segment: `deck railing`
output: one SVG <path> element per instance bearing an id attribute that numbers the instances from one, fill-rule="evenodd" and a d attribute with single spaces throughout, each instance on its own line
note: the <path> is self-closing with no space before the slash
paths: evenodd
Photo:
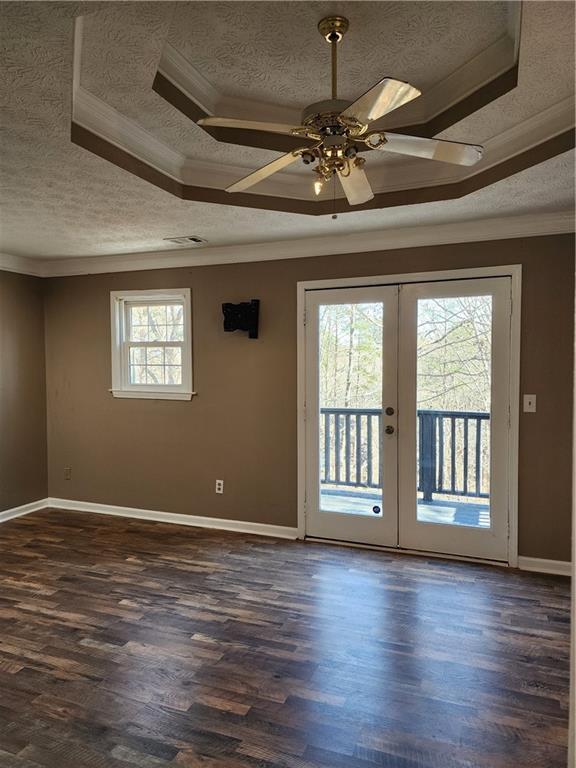
<path id="1" fill-rule="evenodd" d="M 431 501 L 435 494 L 485 498 L 489 496 L 489 413 L 418 409 L 418 487 L 424 501 Z M 381 409 L 339 408 L 321 408 L 321 485 L 372 489 L 381 488 L 382 414 Z"/>

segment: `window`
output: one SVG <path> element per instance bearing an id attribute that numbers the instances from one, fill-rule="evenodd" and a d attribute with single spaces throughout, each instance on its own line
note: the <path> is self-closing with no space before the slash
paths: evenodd
<path id="1" fill-rule="evenodd" d="M 112 349 L 112 393 L 116 397 L 167 399 L 191 399 L 192 391 L 190 289 L 159 290 L 116 292 L 111 292 Z"/>

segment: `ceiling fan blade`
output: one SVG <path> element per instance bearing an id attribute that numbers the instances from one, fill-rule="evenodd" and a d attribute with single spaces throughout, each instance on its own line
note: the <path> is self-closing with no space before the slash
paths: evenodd
<path id="1" fill-rule="evenodd" d="M 226 189 L 227 192 L 237 192 L 242 191 L 260 182 L 266 178 L 288 166 L 300 158 L 300 154 L 301 150 L 295 150 L 297 151 L 285 154 L 236 182 Z"/>
<path id="2" fill-rule="evenodd" d="M 375 148 L 381 151 L 385 151 L 461 165 L 468 166 L 474 165 L 482 159 L 483 153 L 483 146 L 456 142 L 390 133 L 384 133 L 386 142 Z"/>
<path id="3" fill-rule="evenodd" d="M 367 124 L 411 101 L 422 94 L 419 90 L 408 83 L 390 78 L 384 78 L 366 92 L 358 99 L 341 113 L 342 117 L 349 118 L 354 118 L 362 123 Z"/>
<path id="4" fill-rule="evenodd" d="M 295 126 L 280 123 L 238 119 L 225 117 L 218 117 L 214 116 L 203 118 L 197 121 L 199 125 L 211 127 L 219 127 L 252 130 L 291 135 Z"/>
<path id="5" fill-rule="evenodd" d="M 338 176 L 348 201 L 350 205 L 356 205 L 364 203 L 372 199 L 374 194 L 365 172 L 361 167 L 350 165 L 350 172 L 346 175 L 338 170 Z"/>

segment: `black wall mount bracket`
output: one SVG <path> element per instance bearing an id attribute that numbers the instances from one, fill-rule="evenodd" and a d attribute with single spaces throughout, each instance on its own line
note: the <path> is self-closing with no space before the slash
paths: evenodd
<path id="1" fill-rule="evenodd" d="M 254 339 L 258 339 L 259 306 L 260 302 L 257 298 L 247 302 L 242 302 L 237 304 L 227 303 L 222 303 L 222 309 L 224 317 L 224 331 L 229 332 L 239 330 L 248 332 L 249 338 Z"/>

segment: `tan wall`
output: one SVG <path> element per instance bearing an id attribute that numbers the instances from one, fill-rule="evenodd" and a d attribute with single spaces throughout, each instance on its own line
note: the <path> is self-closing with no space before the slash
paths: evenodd
<path id="1" fill-rule="evenodd" d="M 520 456 L 520 553 L 527 556 L 569 560 L 570 540 L 573 274 L 573 243 L 568 235 L 305 259 L 54 279 L 49 281 L 46 310 L 49 423 L 49 484 L 51 496 L 183 513 L 295 526 L 296 522 L 296 282 L 303 280 L 517 263 L 524 265 L 521 391 L 538 394 L 538 414 L 521 415 Z M 192 287 L 195 389 L 200 393 L 189 402 L 114 399 L 110 394 L 110 342 L 109 291 L 169 287 Z M 261 331 L 259 340 L 250 340 L 242 333 L 227 334 L 222 331 L 221 302 L 261 299 Z M 214 479 L 225 479 L 225 495 L 214 494 Z M 72 480 L 64 480 L 63 467 L 73 466 Z"/>
<path id="2" fill-rule="evenodd" d="M 0 271 L 0 511 L 47 497 L 46 406 L 44 336 L 43 286 L 41 279 Z"/>

